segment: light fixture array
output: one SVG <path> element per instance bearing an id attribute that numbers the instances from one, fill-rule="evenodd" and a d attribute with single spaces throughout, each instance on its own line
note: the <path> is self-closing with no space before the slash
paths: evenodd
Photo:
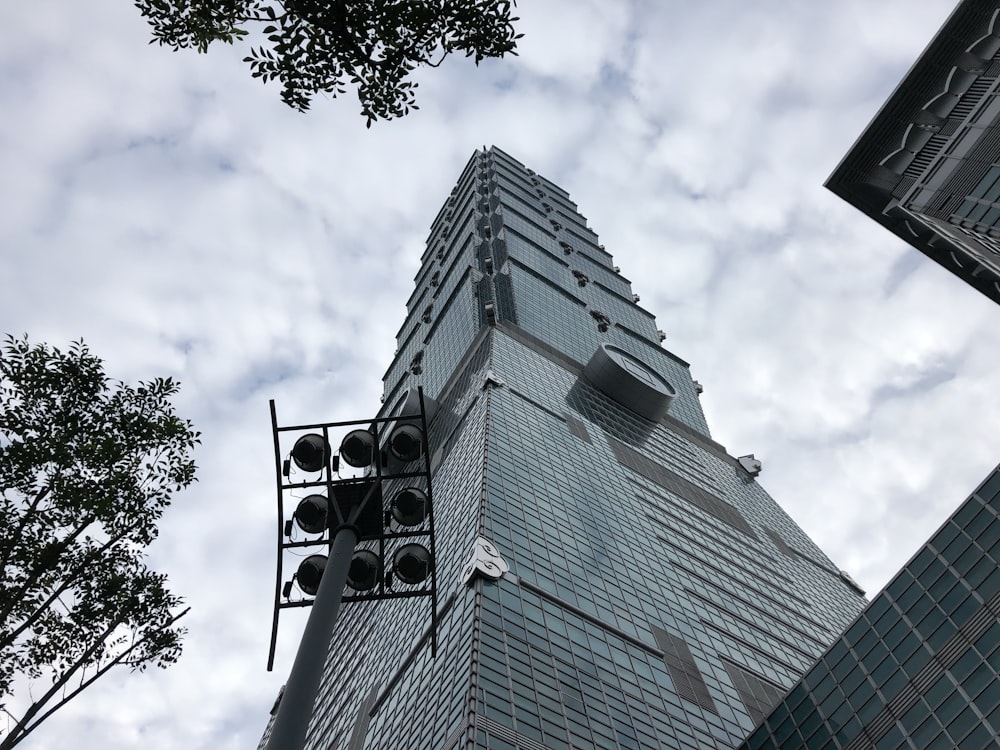
<path id="1" fill-rule="evenodd" d="M 359 540 L 351 557 L 341 602 L 349 602 L 423 596 L 431 599 L 432 650 L 436 650 L 436 595 L 433 508 L 430 469 L 426 435 L 429 412 L 432 416 L 437 405 L 417 389 L 392 416 L 373 419 L 285 426 L 278 426 L 274 402 L 270 403 L 275 453 L 278 505 L 278 552 L 272 631 L 267 669 L 273 669 L 279 614 L 286 608 L 313 606 L 338 529 L 351 526 Z M 300 560 L 293 575 L 287 579 L 284 570 L 292 555 Z"/>

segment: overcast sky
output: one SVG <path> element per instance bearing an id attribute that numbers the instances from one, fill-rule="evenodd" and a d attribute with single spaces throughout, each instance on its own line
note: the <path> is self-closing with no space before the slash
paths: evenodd
<path id="1" fill-rule="evenodd" d="M 39 729 L 27 748 L 253 748 L 291 661 L 302 619 L 284 617 L 275 672 L 266 673 L 274 558 L 274 482 L 267 403 L 275 397 L 282 422 L 361 418 L 374 414 L 429 225 L 474 148 L 495 144 L 568 190 L 668 336 L 665 346 L 690 363 L 714 437 L 734 455 L 753 453 L 764 462 L 760 481 L 835 561 L 874 595 L 1000 459 L 1000 308 L 822 188 L 822 183 L 951 10 L 952 0 L 800 1 L 521 0 L 521 56 L 479 67 L 458 58 L 420 77 L 419 112 L 366 130 L 353 97 L 319 102 L 304 116 L 281 105 L 277 89 L 250 79 L 239 48 L 219 48 L 204 56 L 148 46 L 149 31 L 129 1 L 36 0 L 7 6 L 0 39 L 0 330 L 61 346 L 83 336 L 114 377 L 129 381 L 171 375 L 184 384 L 176 406 L 205 434 L 198 455 L 201 481 L 168 511 L 150 557 L 192 607 L 184 657 L 172 670 L 108 676 Z"/>

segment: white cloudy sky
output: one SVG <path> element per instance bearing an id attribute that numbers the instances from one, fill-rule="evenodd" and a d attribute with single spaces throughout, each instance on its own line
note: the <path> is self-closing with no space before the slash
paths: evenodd
<path id="1" fill-rule="evenodd" d="M 365 417 L 374 411 L 430 222 L 471 152 L 494 143 L 569 190 L 667 334 L 669 349 L 691 362 L 715 438 L 736 455 L 752 452 L 764 461 L 763 484 L 839 564 L 874 594 L 1000 458 L 1000 309 L 821 188 L 823 181 L 949 12 L 952 0 L 805 1 L 521 0 L 521 56 L 478 68 L 458 59 L 422 78 L 418 114 L 366 130 L 352 98 L 319 102 L 308 116 L 286 109 L 275 90 L 250 79 L 238 49 L 220 48 L 203 57 L 148 46 L 145 24 L 128 1 L 36 0 L 7 7 L 0 34 L 0 329 L 61 345 L 83 336 L 115 377 L 132 380 L 172 374 L 184 383 L 177 407 L 204 432 L 199 483 L 170 509 L 151 557 L 192 606 L 185 657 L 171 671 L 108 677 L 37 732 L 28 747 L 246 748 L 254 746 L 292 657 L 298 620 L 286 618 L 275 673 L 264 672 L 273 581 L 274 493 L 267 401 L 275 397 L 283 421 Z"/>

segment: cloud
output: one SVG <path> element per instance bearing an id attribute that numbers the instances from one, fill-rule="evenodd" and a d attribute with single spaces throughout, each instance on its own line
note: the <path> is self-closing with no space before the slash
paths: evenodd
<path id="1" fill-rule="evenodd" d="M 59 345 L 83 335 L 114 376 L 131 381 L 170 374 L 184 383 L 177 407 L 202 430 L 201 481 L 166 514 L 150 558 L 192 606 L 186 655 L 172 670 L 108 677 L 37 732 L 36 746 L 246 747 L 255 744 L 294 650 L 301 618 L 283 616 L 276 673 L 266 674 L 274 557 L 274 475 L 267 400 L 290 422 L 354 417 L 375 411 L 430 224 L 473 149 L 494 143 L 568 190 L 668 336 L 666 347 L 691 363 L 714 436 L 735 455 L 753 452 L 765 462 L 761 482 L 834 560 L 874 593 L 999 459 L 1000 333 L 997 307 L 825 191 L 822 182 L 944 18 L 951 3 L 708 3 L 524 3 L 521 56 L 480 66 L 459 58 L 419 75 L 418 112 L 367 131 L 350 92 L 301 116 L 280 104 L 277 88 L 251 80 L 236 48 L 181 54 L 145 44 L 148 33 L 133 6 L 42 0 L 11 9 L 0 32 L 0 201 L 0 276 L 6 283 L 0 313 L 6 329 Z"/>

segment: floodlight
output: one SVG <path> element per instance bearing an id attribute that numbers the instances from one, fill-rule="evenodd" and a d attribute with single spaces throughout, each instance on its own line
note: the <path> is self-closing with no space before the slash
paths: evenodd
<path id="1" fill-rule="evenodd" d="M 430 573 L 432 565 L 430 553 L 423 545 L 412 543 L 403 546 L 398 549 L 393 558 L 395 574 L 403 582 L 409 584 L 418 584 L 424 581 Z"/>
<path id="2" fill-rule="evenodd" d="M 318 472 L 326 465 L 330 455 L 330 448 L 323 436 L 315 433 L 310 433 L 299 438 L 292 449 L 291 456 L 296 465 L 305 472 Z"/>
<path id="3" fill-rule="evenodd" d="M 347 585 L 358 591 L 367 591 L 373 589 L 378 580 L 380 571 L 380 560 L 377 554 L 370 550 L 359 550 L 354 553 L 351 561 L 347 578 Z"/>
<path id="4" fill-rule="evenodd" d="M 307 557 L 299 566 L 296 575 L 297 582 L 301 590 L 308 595 L 315 596 L 318 590 L 323 573 L 327 560 L 327 556 L 318 554 Z"/>
<path id="5" fill-rule="evenodd" d="M 406 488 L 397 493 L 392 501 L 391 508 L 392 518 L 398 523 L 404 526 L 411 527 L 420 525 L 427 516 L 428 508 L 428 498 L 423 491 L 417 488 Z"/>
<path id="6" fill-rule="evenodd" d="M 329 509 L 329 503 L 325 496 L 318 494 L 312 494 L 300 501 L 294 512 L 293 516 L 298 526 L 307 533 L 314 534 L 323 533 L 327 527 L 327 520 Z"/>
<path id="7" fill-rule="evenodd" d="M 340 447 L 340 455 L 346 463 L 353 467 L 360 468 L 369 466 L 372 462 L 374 454 L 375 444 L 374 435 L 367 429 L 358 429 L 350 432 L 344 437 Z"/>
<path id="8" fill-rule="evenodd" d="M 394 457 L 405 463 L 415 460 L 423 453 L 424 437 L 422 430 L 414 424 L 403 423 L 395 427 L 390 434 L 389 447 Z"/>

